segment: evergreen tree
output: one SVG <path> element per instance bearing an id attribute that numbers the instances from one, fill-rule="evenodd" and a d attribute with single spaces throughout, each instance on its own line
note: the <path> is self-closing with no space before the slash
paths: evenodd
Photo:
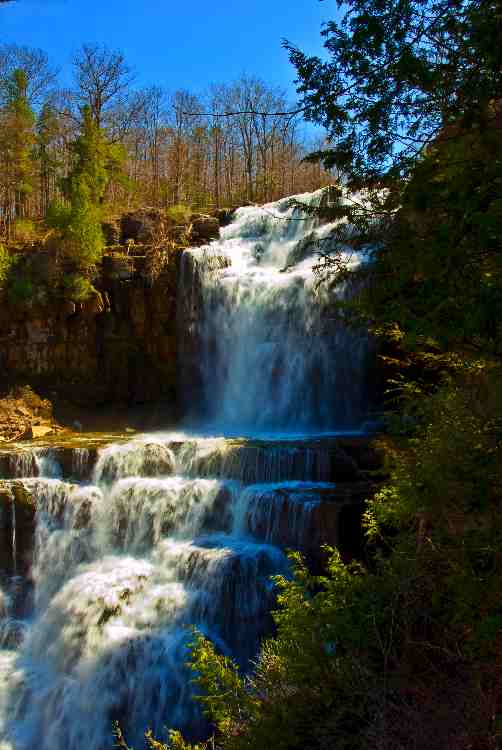
<path id="1" fill-rule="evenodd" d="M 430 337 L 444 347 L 468 346 L 502 353 L 502 331 L 497 322 L 502 302 L 502 268 L 500 263 L 502 146 L 500 136 L 502 105 L 502 68 L 501 64 L 502 16 L 499 5 L 491 0 L 406 0 L 348 0 L 341 22 L 329 21 L 323 31 L 328 61 L 308 56 L 289 44 L 290 57 L 298 72 L 298 88 L 308 118 L 329 129 L 330 147 L 311 156 L 337 168 L 353 189 L 364 188 L 364 199 L 336 202 L 325 211 L 334 218 L 346 218 L 353 231 L 340 224 L 335 249 L 324 254 L 323 263 L 328 276 L 340 270 L 341 253 L 349 243 L 356 249 L 372 247 L 373 264 L 362 269 L 359 275 L 371 274 L 372 283 L 365 286 L 363 312 L 377 330 L 398 324 L 410 346 L 420 337 Z"/>
<path id="2" fill-rule="evenodd" d="M 90 108 L 86 106 L 83 110 L 83 120 L 80 134 L 73 144 L 73 164 L 71 172 L 64 184 L 63 189 L 69 201 L 69 207 L 54 204 L 49 211 L 49 222 L 62 230 L 62 236 L 65 253 L 82 268 L 86 268 L 100 260 L 104 244 L 104 238 L 101 227 L 102 209 L 106 188 L 111 175 L 119 172 L 122 158 L 122 149 L 108 143 L 104 134 L 93 118 Z"/>
<path id="3" fill-rule="evenodd" d="M 369 0 L 349 0 L 337 4 L 346 10 L 340 21 L 328 21 L 322 32 L 329 60 L 308 56 L 289 43 L 285 45 L 298 72 L 298 90 L 307 118 L 326 127 L 333 147 L 321 154 L 327 164 L 335 165 L 355 182 L 367 184 L 368 180 L 408 173 L 426 143 L 431 143 L 445 127 L 463 120 L 468 124 L 481 126 L 485 122 L 490 105 L 502 96 L 502 69 L 500 51 L 502 36 L 502 16 L 499 3 L 495 0 Z"/>
<path id="4" fill-rule="evenodd" d="M 3 204 L 8 230 L 13 219 L 21 218 L 25 215 L 27 199 L 33 189 L 34 175 L 33 148 L 35 141 L 34 127 L 35 123 L 35 116 L 29 105 L 27 97 L 27 77 L 23 70 L 18 69 L 13 72 L 8 82 L 5 103 L 0 114 L 1 125 L 0 142 L 0 157 L 2 162 L 3 184 Z"/>

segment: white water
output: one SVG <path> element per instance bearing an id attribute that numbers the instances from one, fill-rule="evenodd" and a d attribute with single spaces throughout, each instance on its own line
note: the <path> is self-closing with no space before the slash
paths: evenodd
<path id="1" fill-rule="evenodd" d="M 150 726 L 161 735 L 166 723 L 194 730 L 202 725 L 196 708 L 189 697 L 188 675 L 184 667 L 189 624 L 195 623 L 244 665 L 257 651 L 260 637 L 270 629 L 269 610 L 274 599 L 270 575 L 286 568 L 285 556 L 276 548 L 242 533 L 235 520 L 243 489 L 238 481 L 162 475 L 164 464 L 152 462 L 151 438 L 103 450 L 97 465 L 95 485 L 80 486 L 49 478 L 23 479 L 26 489 L 38 499 L 33 569 L 34 609 L 21 646 L 14 652 L 2 652 L 0 662 L 7 673 L 6 684 L 0 692 L 0 734 L 17 749 L 75 750 L 83 746 L 95 750 L 111 745 L 112 720 L 119 719 L 131 740 L 139 744 L 143 733 Z M 13 630 L 7 592 L 2 593 L 0 616 L 4 631 Z M 170 449 L 158 437 L 155 456 L 170 455 Z M 129 475 L 150 464 L 152 476 Z"/>
<path id="2" fill-rule="evenodd" d="M 188 318 L 191 325 L 181 338 L 183 358 L 192 355 L 192 366 L 184 372 L 191 418 L 198 427 L 202 421 L 206 430 L 228 434 L 254 434 L 258 432 L 323 432 L 335 429 L 357 429 L 366 416 L 365 360 L 368 348 L 367 336 L 347 329 L 322 290 L 315 288 L 313 266 L 317 261 L 315 241 L 327 237 L 333 225 L 319 225 L 317 220 L 289 205 L 289 198 L 265 206 L 240 208 L 230 225 L 222 230 L 221 239 L 204 248 L 191 249 L 182 257 L 182 322 Z M 322 191 L 295 197 L 298 201 L 308 204 L 320 203 Z M 191 390 L 194 379 L 198 384 L 198 392 Z M 357 259 L 346 257 L 347 263 L 358 263 Z M 337 295 L 342 298 L 347 290 L 339 289 Z"/>
<path id="3" fill-rule="evenodd" d="M 197 737 L 204 724 L 193 700 L 185 663 L 191 625 L 196 625 L 245 668 L 258 651 L 260 639 L 270 631 L 274 593 L 270 575 L 288 570 L 282 547 L 310 548 L 317 532 L 313 525 L 321 499 L 333 489 L 329 445 L 317 440 L 291 441 L 293 434 L 357 429 L 365 416 L 364 367 L 367 345 L 365 337 L 345 330 L 339 319 L 329 320 L 327 301 L 315 298 L 312 277 L 313 257 L 305 253 L 308 238 L 329 231 L 295 213 L 282 201 L 264 208 L 239 209 L 236 219 L 210 247 L 185 253 L 181 306 L 182 372 L 198 388 L 186 390 L 187 406 L 205 434 L 281 433 L 281 439 L 265 442 L 176 434 L 145 436 L 101 450 L 89 485 L 66 482 L 52 450 L 25 451 L 9 463 L 10 476 L 21 477 L 26 489 L 36 500 L 37 509 L 30 580 L 32 609 L 20 608 L 15 581 L 0 580 L 0 749 L 7 750 L 104 750 L 113 746 L 112 723 L 118 719 L 131 746 L 142 747 L 144 731 L 149 727 L 160 738 L 168 727 L 180 727 Z M 70 466 L 73 477 L 88 476 L 89 452 L 75 449 Z M 320 197 L 300 196 L 306 202 Z"/>

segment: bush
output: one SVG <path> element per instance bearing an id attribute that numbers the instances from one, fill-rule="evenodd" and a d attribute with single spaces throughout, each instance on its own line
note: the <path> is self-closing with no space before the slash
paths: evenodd
<path id="1" fill-rule="evenodd" d="M 58 230 L 61 237 L 61 248 L 65 256 L 76 264 L 79 268 L 86 269 L 101 260 L 103 249 L 105 245 L 105 241 L 101 226 L 101 215 L 99 207 L 92 204 L 86 197 L 86 192 L 83 186 L 81 193 L 75 196 L 73 206 L 69 208 L 61 204 L 53 204 L 49 209 L 47 219 L 48 225 Z"/>
<path id="2" fill-rule="evenodd" d="M 89 279 L 84 276 L 77 274 L 71 274 L 64 277 L 62 282 L 63 294 L 66 299 L 79 303 L 84 301 L 94 294 L 95 290 Z"/>
<path id="3" fill-rule="evenodd" d="M 3 244 L 0 243 L 0 291 L 4 287 L 6 282 L 8 278 L 10 268 L 12 263 L 12 259 L 9 253 Z"/>
<path id="4" fill-rule="evenodd" d="M 22 242 L 30 242 L 36 239 L 37 235 L 37 231 L 33 222 L 28 219 L 17 219 L 13 226 L 13 236 L 15 240 Z"/>
<path id="5" fill-rule="evenodd" d="M 167 209 L 167 216 L 174 224 L 179 225 L 188 224 L 190 219 L 191 213 L 191 208 L 184 204 L 177 204 Z"/>
<path id="6" fill-rule="evenodd" d="M 34 288 L 30 279 L 25 276 L 19 276 L 11 274 L 9 278 L 7 290 L 7 295 L 9 303 L 14 306 L 30 304 L 32 302 L 34 294 Z"/>

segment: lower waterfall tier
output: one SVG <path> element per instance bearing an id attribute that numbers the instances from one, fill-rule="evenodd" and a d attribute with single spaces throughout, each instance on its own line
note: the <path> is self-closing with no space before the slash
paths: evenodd
<path id="1" fill-rule="evenodd" d="M 204 722 L 192 697 L 186 660 L 192 625 L 208 635 L 244 669 L 256 655 L 262 638 L 273 631 L 274 574 L 289 574 L 285 548 L 300 549 L 315 561 L 322 543 L 356 545 L 357 523 L 369 485 L 367 475 L 378 459 L 366 440 L 342 438 L 267 441 L 226 440 L 165 434 L 144 436 L 110 445 L 71 448 L 57 445 L 11 451 L 2 464 L 8 477 L 0 480 L 0 664 L 0 747 L 15 750 L 100 750 L 113 744 L 113 721 L 119 721 L 130 743 L 141 746 L 143 732 L 150 726 L 160 738 L 167 727 L 180 727 L 194 738 L 203 732 Z"/>

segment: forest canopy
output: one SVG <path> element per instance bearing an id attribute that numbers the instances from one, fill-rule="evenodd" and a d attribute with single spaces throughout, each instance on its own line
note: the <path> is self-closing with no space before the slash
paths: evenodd
<path id="1" fill-rule="evenodd" d="M 103 141 L 112 149 L 119 147 L 123 152 L 122 169 L 109 172 L 101 201 L 108 215 L 143 205 L 167 207 L 185 204 L 198 211 L 237 206 L 246 201 L 269 201 L 292 193 L 311 190 L 329 182 L 329 175 L 318 165 L 308 165 L 302 161 L 311 146 L 306 138 L 300 117 L 273 114 L 289 109 L 284 92 L 253 76 L 244 76 L 236 81 L 213 85 L 203 94 L 180 90 L 169 93 L 157 86 L 137 87 L 135 75 L 121 52 L 97 44 L 84 44 L 72 58 L 73 82 L 69 88 L 61 88 L 56 71 L 44 51 L 13 44 L 0 45 L 0 122 L 2 129 L 0 148 L 1 176 L 0 180 L 1 230 L 7 238 L 14 232 L 16 222 L 21 223 L 25 232 L 29 221 L 44 219 L 51 203 L 68 200 L 67 186 L 73 170 L 79 139 L 84 137 L 86 107 Z M 248 114 L 233 118 L 221 118 L 221 113 L 229 109 L 265 111 L 267 117 Z"/>

